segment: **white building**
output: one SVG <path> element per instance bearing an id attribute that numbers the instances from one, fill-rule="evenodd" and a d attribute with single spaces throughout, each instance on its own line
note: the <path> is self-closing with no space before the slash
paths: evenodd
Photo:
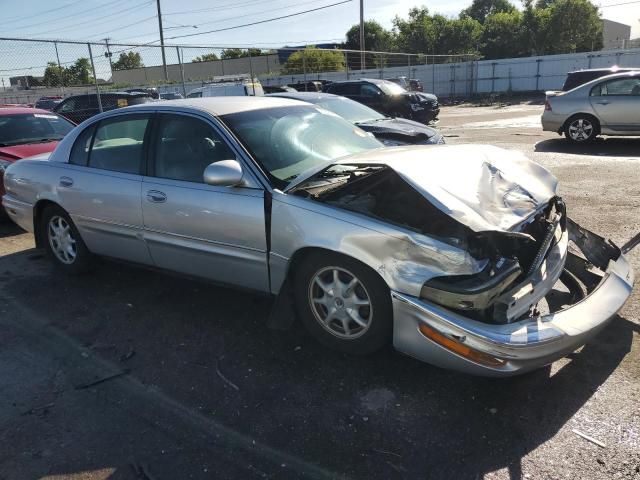
<path id="1" fill-rule="evenodd" d="M 628 43 L 631 35 L 631 26 L 610 20 L 606 19 L 603 19 L 603 50 L 607 50 L 625 48 L 629 47 Z"/>

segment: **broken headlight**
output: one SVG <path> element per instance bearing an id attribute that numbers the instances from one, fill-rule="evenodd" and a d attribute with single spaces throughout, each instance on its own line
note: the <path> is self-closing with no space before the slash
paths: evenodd
<path id="1" fill-rule="evenodd" d="M 436 277 L 426 282 L 421 289 L 420 298 L 450 308 L 458 310 L 482 310 L 490 306 L 494 300 L 522 274 L 522 269 L 516 259 L 501 258 L 495 263 L 491 262 L 482 272 L 472 275 L 463 275 Z"/>

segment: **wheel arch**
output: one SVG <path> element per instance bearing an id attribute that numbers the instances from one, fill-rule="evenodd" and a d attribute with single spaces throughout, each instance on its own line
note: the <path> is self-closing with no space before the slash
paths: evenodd
<path id="1" fill-rule="evenodd" d="M 45 239 L 42 231 L 41 230 L 41 222 L 43 213 L 46 208 L 50 206 L 55 206 L 60 208 L 64 210 L 63 207 L 56 202 L 52 200 L 48 199 L 40 199 L 35 203 L 33 210 L 33 219 L 34 233 L 36 248 L 44 248 L 46 239 Z"/>
<path id="2" fill-rule="evenodd" d="M 560 130 L 562 132 L 564 132 L 570 122 L 577 117 L 588 117 L 593 120 L 596 127 L 596 131 L 595 135 L 599 135 L 601 132 L 601 125 L 600 121 L 597 116 L 592 113 L 586 112 L 577 112 L 568 116 L 564 122 Z"/>

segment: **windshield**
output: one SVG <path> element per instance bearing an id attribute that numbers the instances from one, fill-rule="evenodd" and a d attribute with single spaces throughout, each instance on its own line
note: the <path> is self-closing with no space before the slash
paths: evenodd
<path id="1" fill-rule="evenodd" d="M 384 146 L 372 136 L 336 115 L 312 106 L 301 106 L 282 107 L 248 111 L 225 115 L 221 118 L 240 140 L 268 175 L 276 188 L 283 188 L 305 170 L 331 163 L 340 157 Z"/>
<path id="2" fill-rule="evenodd" d="M 398 95 L 406 92 L 406 89 L 399 85 L 390 81 L 381 81 L 375 85 L 382 90 L 385 94 L 390 95 Z"/>
<path id="3" fill-rule="evenodd" d="M 43 114 L 36 113 L 32 114 L 24 114 L 0 116 L 0 146 L 7 146 L 57 140 L 61 139 L 74 128 L 73 124 L 67 120 L 55 114 Z"/>
<path id="4" fill-rule="evenodd" d="M 353 123 L 362 123 L 370 121 L 374 121 L 386 118 L 385 116 L 370 108 L 360 103 L 344 98 L 324 98 L 316 102 L 312 102 L 317 105 L 333 112 L 345 119 Z"/>

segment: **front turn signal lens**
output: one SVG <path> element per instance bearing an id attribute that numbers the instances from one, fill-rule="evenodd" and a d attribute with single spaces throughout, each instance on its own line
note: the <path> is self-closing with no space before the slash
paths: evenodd
<path id="1" fill-rule="evenodd" d="M 421 333 L 428 339 L 453 352 L 467 359 L 479 364 L 491 367 L 500 367 L 505 365 L 506 361 L 492 356 L 483 352 L 473 349 L 461 343 L 446 336 L 425 324 L 421 323 L 418 328 Z"/>

